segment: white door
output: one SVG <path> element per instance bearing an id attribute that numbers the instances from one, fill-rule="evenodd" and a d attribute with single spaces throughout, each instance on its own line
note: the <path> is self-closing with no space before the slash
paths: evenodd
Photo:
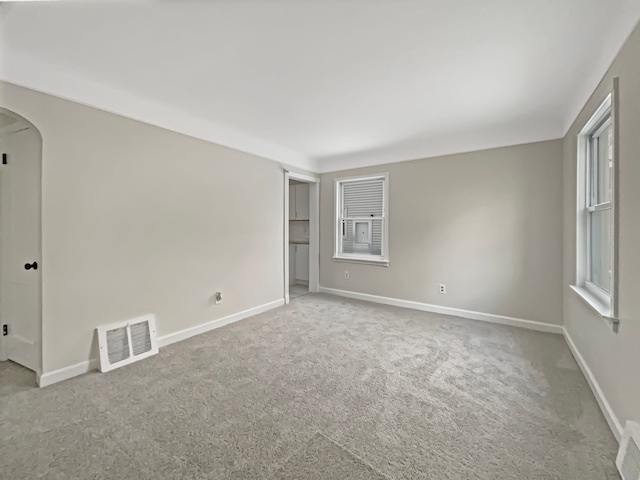
<path id="1" fill-rule="evenodd" d="M 8 335 L 3 337 L 3 356 L 34 371 L 41 371 L 41 303 L 40 299 L 41 271 L 40 247 L 41 203 L 41 141 L 38 133 L 31 127 L 21 131 L 0 133 L 0 153 L 6 153 L 6 164 L 0 164 L 0 324 L 7 325 Z"/>
<path id="2" fill-rule="evenodd" d="M 307 282 L 309 281 L 309 245 L 300 244 L 296 245 L 295 266 L 295 280 L 301 280 Z"/>

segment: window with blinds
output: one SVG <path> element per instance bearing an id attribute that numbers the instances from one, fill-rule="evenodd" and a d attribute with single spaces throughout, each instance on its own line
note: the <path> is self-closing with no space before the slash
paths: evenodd
<path id="1" fill-rule="evenodd" d="M 387 193 L 388 189 L 388 174 L 381 175 L 343 179 L 336 179 L 337 206 L 336 213 L 336 239 L 335 258 L 341 258 L 388 263 Z"/>

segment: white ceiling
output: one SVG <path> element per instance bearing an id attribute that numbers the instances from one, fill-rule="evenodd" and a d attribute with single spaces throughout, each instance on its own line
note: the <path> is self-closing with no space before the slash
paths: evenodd
<path id="1" fill-rule="evenodd" d="M 562 137 L 640 17 L 640 0 L 281 0 L 175 1 L 157 2 L 83 2 L 4 3 L 0 4 L 2 45 L 1 79 L 272 159 L 301 168 L 320 172 Z"/>

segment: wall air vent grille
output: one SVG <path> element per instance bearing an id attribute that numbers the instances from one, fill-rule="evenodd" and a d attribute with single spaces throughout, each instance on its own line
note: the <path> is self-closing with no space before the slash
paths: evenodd
<path id="1" fill-rule="evenodd" d="M 97 328 L 100 354 L 100 371 L 106 372 L 142 359 L 152 355 L 158 353 L 155 323 L 155 317 L 151 314 L 131 320 Z"/>
<path id="2" fill-rule="evenodd" d="M 628 421 L 625 427 L 625 429 L 616 461 L 616 464 L 623 480 L 640 480 L 640 425 L 634 422 Z"/>
<path id="3" fill-rule="evenodd" d="M 130 357 L 129 352 L 129 345 L 126 327 L 122 327 L 106 331 L 106 340 L 109 364 L 114 364 L 123 361 Z"/>

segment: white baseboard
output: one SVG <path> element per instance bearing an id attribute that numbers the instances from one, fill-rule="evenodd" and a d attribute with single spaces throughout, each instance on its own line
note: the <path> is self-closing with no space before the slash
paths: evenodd
<path id="1" fill-rule="evenodd" d="M 224 317 L 176 332 L 158 337 L 158 344 L 160 348 L 189 338 L 229 324 L 267 311 L 280 306 L 284 304 L 284 299 L 280 299 Z"/>
<path id="2" fill-rule="evenodd" d="M 284 299 L 278 299 L 278 300 L 199 325 L 166 335 L 158 338 L 158 346 L 161 347 L 169 345 L 209 331 L 243 319 L 275 308 L 284 304 Z M 99 362 L 96 358 L 83 362 L 37 376 L 37 382 L 40 387 L 44 387 L 78 376 L 99 368 Z"/>
<path id="3" fill-rule="evenodd" d="M 563 335 L 570 350 L 588 383 L 599 406 L 609 426 L 617 441 L 620 442 L 623 434 L 623 427 L 613 411 L 593 373 L 586 362 L 584 358 L 573 341 L 566 328 L 563 328 Z"/>
<path id="4" fill-rule="evenodd" d="M 40 388 L 45 387 L 95 370 L 99 369 L 99 363 L 97 359 L 93 359 L 87 361 L 42 374 L 37 374 L 37 383 Z"/>
<path id="5" fill-rule="evenodd" d="M 557 325 L 505 316 L 485 313 L 435 305 L 412 301 L 379 296 L 335 289 L 323 287 L 320 287 L 320 292 L 344 297 L 367 301 L 406 308 L 453 316 L 499 324 L 520 327 L 532 330 L 551 333 L 562 334 L 564 330 L 561 325 Z"/>

